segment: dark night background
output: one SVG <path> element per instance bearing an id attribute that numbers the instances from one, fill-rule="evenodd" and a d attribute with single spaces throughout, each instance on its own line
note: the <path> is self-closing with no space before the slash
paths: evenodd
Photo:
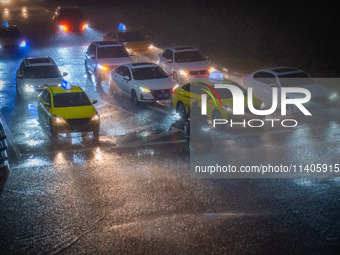
<path id="1" fill-rule="evenodd" d="M 331 77 L 338 77 L 340 73 L 338 66 L 339 46 L 338 36 L 339 31 L 338 4 L 330 1 L 289 1 L 276 0 L 270 1 L 266 0 L 256 1 L 195 1 L 191 0 L 183 1 L 162 1 L 156 0 L 140 1 L 136 0 L 124 1 L 55 1 L 56 4 L 98 6 L 121 10 L 126 17 L 148 28 L 150 32 L 164 37 L 177 44 L 193 44 L 222 65 L 232 68 L 244 73 L 251 72 L 262 67 L 282 65 L 299 67 L 316 76 Z"/>

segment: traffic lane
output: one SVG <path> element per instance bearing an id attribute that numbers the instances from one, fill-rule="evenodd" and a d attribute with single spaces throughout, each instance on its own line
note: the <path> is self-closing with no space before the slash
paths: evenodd
<path id="1" fill-rule="evenodd" d="M 102 151 L 86 152 L 88 158 L 71 163 L 62 159 L 73 156 L 66 152 L 59 156 L 48 155 L 50 164 L 37 167 L 23 166 L 13 168 L 0 198 L 2 205 L 0 209 L 2 217 L 0 221 L 6 232 L 2 232 L 1 246 L 15 253 L 19 251 L 28 254 L 62 252 L 94 253 L 101 251 L 119 254 L 134 254 L 141 251 L 163 253 L 184 252 L 190 254 L 200 254 L 204 251 L 211 252 L 233 251 L 237 253 L 244 251 L 259 253 L 280 248 L 284 252 L 313 251 L 336 244 L 335 228 L 326 219 L 332 219 L 336 215 L 325 212 L 329 206 L 333 205 L 335 214 L 339 203 L 334 204 L 338 194 L 337 186 L 329 180 L 323 181 L 328 188 L 318 188 L 318 180 L 308 189 L 289 180 L 210 180 L 192 179 L 188 170 L 188 158 L 165 148 L 150 149 L 140 149 L 121 151 Z M 325 232 L 321 232 L 316 220 L 323 220 Z M 308 198 L 308 203 L 299 204 L 299 200 Z M 299 209 L 300 217 L 296 217 L 295 207 Z M 312 207 L 314 214 L 307 211 Z M 316 214 L 315 208 L 323 214 Z M 308 195 L 311 190 L 314 194 Z"/>

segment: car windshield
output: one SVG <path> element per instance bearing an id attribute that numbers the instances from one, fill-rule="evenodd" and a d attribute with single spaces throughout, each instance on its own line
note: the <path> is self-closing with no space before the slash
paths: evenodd
<path id="1" fill-rule="evenodd" d="M 51 66 L 36 66 L 26 67 L 24 71 L 24 77 L 28 79 L 32 79 L 51 78 L 56 78 L 61 77 L 61 74 L 59 70 L 56 66 Z"/>
<path id="2" fill-rule="evenodd" d="M 99 59 L 104 58 L 114 58 L 129 57 L 129 55 L 125 48 L 120 46 L 119 47 L 115 46 L 111 47 L 110 46 L 108 47 L 99 47 L 98 49 L 98 53 L 97 55 Z"/>
<path id="3" fill-rule="evenodd" d="M 91 103 L 85 92 L 77 92 L 73 93 L 66 93 L 54 94 L 53 98 L 54 106 L 54 107 L 58 108 L 63 107 L 70 107 L 83 106 L 87 106 L 91 105 Z"/>
<path id="4" fill-rule="evenodd" d="M 300 73 L 294 73 L 288 74 L 278 75 L 279 80 L 282 87 L 297 87 L 305 85 L 310 85 L 315 83 L 313 79 L 309 77 L 306 73 L 302 72 L 298 72 Z"/>
<path id="5" fill-rule="evenodd" d="M 136 80 L 141 80 L 158 79 L 166 78 L 168 77 L 167 75 L 160 67 L 156 66 L 154 67 L 148 67 L 138 68 L 132 69 L 133 78 Z"/>
<path id="6" fill-rule="evenodd" d="M 145 40 L 144 36 L 139 32 L 135 31 L 136 32 L 120 32 L 118 33 L 118 37 L 120 42 L 124 42 L 139 41 Z"/>
<path id="7" fill-rule="evenodd" d="M 180 63 L 187 62 L 191 62 L 204 61 L 205 59 L 200 53 L 199 51 L 182 51 L 184 52 L 179 52 L 175 53 L 175 62 Z"/>
<path id="8" fill-rule="evenodd" d="M 0 29 L 0 38 L 13 38 L 20 37 L 21 35 L 20 31 L 16 28 L 14 27 L 10 27 L 12 28 L 4 29 Z"/>

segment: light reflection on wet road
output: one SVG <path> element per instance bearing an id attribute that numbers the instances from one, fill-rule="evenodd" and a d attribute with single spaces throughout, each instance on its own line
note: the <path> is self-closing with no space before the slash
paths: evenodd
<path id="1" fill-rule="evenodd" d="M 16 253 L 35 254 L 53 253 L 110 254 L 188 254 L 292 253 L 332 252 L 339 248 L 339 179 L 323 180 L 225 180 L 191 179 L 189 171 L 189 153 L 181 131 L 175 130 L 168 131 L 176 117 L 168 104 L 137 107 L 131 105 L 129 99 L 122 97 L 111 99 L 107 82 L 100 87 L 93 86 L 84 75 L 84 54 L 88 42 L 101 39 L 102 32 L 110 29 L 111 24 L 117 23 L 119 15 L 107 15 L 104 23 L 95 11 L 87 10 L 95 25 L 83 35 L 53 34 L 49 23 L 40 23 L 50 19 L 51 11 L 36 7 L 26 7 L 26 12 L 21 8 L 2 11 L 2 17 L 21 26 L 31 40 L 30 56 L 51 56 L 63 72 L 68 72 L 67 80 L 72 84 L 80 85 L 92 99 L 99 99 L 96 108 L 101 116 L 100 143 L 95 142 L 91 134 L 59 134 L 58 144 L 51 144 L 48 133 L 42 129 L 38 120 L 36 99 L 18 103 L 15 93 L 15 71 L 23 57 L 0 59 L 0 87 L 1 117 L 5 122 L 10 143 L 10 158 L 11 168 L 8 178 L 0 187 L 0 247 L 4 247 L 6 254 Z M 220 138 L 225 144 L 226 155 L 234 155 L 233 160 L 261 161 L 261 155 L 249 151 L 259 146 L 273 157 L 284 157 L 298 160 L 322 155 L 335 156 L 339 154 L 339 121 L 335 116 L 340 116 L 338 109 L 320 109 L 320 119 L 314 121 L 306 119 L 294 132 L 277 129 L 273 132 L 263 129 L 253 132 L 240 130 L 223 132 Z M 160 50 L 156 48 L 152 54 L 147 56 L 135 55 L 136 60 L 154 60 Z M 289 153 L 282 155 L 278 144 L 282 145 Z"/>

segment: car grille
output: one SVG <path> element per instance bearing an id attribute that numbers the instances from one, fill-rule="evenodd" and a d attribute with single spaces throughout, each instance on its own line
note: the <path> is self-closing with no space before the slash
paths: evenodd
<path id="1" fill-rule="evenodd" d="M 200 71 L 189 71 L 189 75 L 199 75 L 208 74 L 209 72 L 209 70 L 202 70 Z"/>
<path id="2" fill-rule="evenodd" d="M 171 90 L 169 89 L 165 89 L 167 90 L 152 90 L 151 93 L 155 99 L 169 99 L 171 96 Z"/>
<path id="3" fill-rule="evenodd" d="M 67 119 L 67 122 L 71 125 L 86 125 L 88 124 L 90 119 L 88 118 L 81 118 L 77 119 Z"/>

